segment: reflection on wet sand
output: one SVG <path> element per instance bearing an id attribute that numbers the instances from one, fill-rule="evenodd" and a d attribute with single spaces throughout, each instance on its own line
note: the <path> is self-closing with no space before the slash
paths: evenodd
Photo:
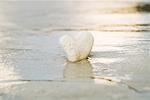
<path id="1" fill-rule="evenodd" d="M 17 80 L 21 78 L 21 76 L 17 73 L 16 72 L 15 70 L 17 70 L 13 68 L 15 67 L 8 67 L 11 66 L 11 65 L 8 66 L 8 65 L 1 63 L 0 66 L 0 82 L 4 81 L 13 80 Z"/>
<path id="2" fill-rule="evenodd" d="M 57 28 L 49 30 L 50 31 L 95 31 L 110 32 L 150 32 L 150 27 L 149 29 L 150 25 L 150 24 L 105 24 L 107 25 L 103 24 L 105 25 L 100 25 L 93 28 L 86 28 L 82 27 L 84 28 L 79 27 L 78 29 L 78 27 L 74 28 Z"/>
<path id="3" fill-rule="evenodd" d="M 74 79 L 72 80 L 77 79 L 83 79 L 81 80 L 86 79 L 91 79 L 93 75 L 92 69 L 92 65 L 91 64 L 88 60 L 86 60 L 76 63 L 67 62 L 64 69 L 64 78 L 65 80 L 69 80 Z"/>

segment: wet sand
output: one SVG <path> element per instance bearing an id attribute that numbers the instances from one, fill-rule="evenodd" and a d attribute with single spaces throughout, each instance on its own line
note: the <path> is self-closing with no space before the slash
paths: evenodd
<path id="1" fill-rule="evenodd" d="M 66 1 L 61 1 L 15 1 L 17 2 L 3 1 L 0 2 L 0 100 L 34 100 L 32 99 L 40 100 L 80 100 L 99 100 L 100 98 L 106 100 L 134 100 L 149 100 L 150 96 L 150 81 L 149 77 L 150 69 L 150 33 L 150 10 L 149 8 L 150 2 L 146 0 L 142 2 L 140 1 L 130 1 L 128 0 L 124 1 L 118 0 L 117 2 L 112 0 L 110 1 Z M 93 34 L 95 40 L 93 48 L 89 59 L 76 63 L 72 63 L 68 62 L 62 49 L 59 44 L 59 38 L 65 34 L 75 34 L 78 32 L 85 32 L 87 31 Z"/>

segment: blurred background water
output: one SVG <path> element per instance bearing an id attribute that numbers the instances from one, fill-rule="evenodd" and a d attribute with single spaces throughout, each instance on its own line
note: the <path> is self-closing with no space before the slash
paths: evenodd
<path id="1" fill-rule="evenodd" d="M 77 81 L 82 80 L 84 81 L 89 80 L 97 84 L 104 84 L 119 83 L 134 86 L 129 88 L 137 92 L 150 92 L 150 81 L 149 77 L 150 69 L 150 10 L 150 0 L 48 0 L 39 1 L 31 0 L 33 1 L 13 0 L 6 1 L 2 0 L 0 2 L 0 70 L 0 82 L 19 81 L 27 81 L 38 80 L 42 81 L 46 80 L 57 81 L 66 81 L 70 80 Z M 76 32 L 87 32 L 87 31 L 91 32 L 95 39 L 94 45 L 89 61 L 85 61 L 77 63 L 71 63 L 67 62 L 64 53 L 59 45 L 59 37 L 65 34 L 76 34 Z"/>
<path id="2" fill-rule="evenodd" d="M 111 29 L 116 30 L 116 28 L 119 28 L 119 30 L 124 30 L 127 28 L 128 31 L 133 30 L 137 28 L 143 28 L 140 30 L 145 30 L 149 25 L 149 16 L 150 6 L 148 0 L 147 1 L 141 0 L 131 0 L 133 1 L 127 0 L 95 0 L 87 0 L 89 1 L 81 0 L 60 0 L 54 1 L 56 0 L 44 1 L 22 1 L 24 0 L 14 2 L 13 1 L 11 2 L 9 1 L 1 1 L 0 5 L 1 7 L 1 11 L 0 9 L 1 15 L 0 20 L 6 24 L 14 24 L 14 26 L 18 26 L 24 28 L 30 29 L 32 30 L 37 29 L 42 30 L 46 29 L 50 30 L 108 30 L 107 28 Z"/>

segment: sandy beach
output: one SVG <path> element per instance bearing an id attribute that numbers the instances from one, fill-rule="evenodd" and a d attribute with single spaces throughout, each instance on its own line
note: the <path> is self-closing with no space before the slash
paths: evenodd
<path id="1" fill-rule="evenodd" d="M 68 1 L 67 0 L 55 1 L 0 1 L 0 100 L 92 100 L 100 100 L 98 99 L 107 100 L 149 100 L 150 96 L 150 81 L 149 77 L 150 69 L 150 4 L 149 0 L 137 0 L 133 1 L 127 0 L 121 1 L 123 0 L 100 0 L 88 1 L 80 0 L 76 1 L 72 0 Z M 79 32 L 90 32 L 94 37 L 94 45 L 90 57 L 86 60 L 75 63 L 68 62 L 65 53 L 59 43 L 59 38 L 65 34 L 75 34 Z"/>

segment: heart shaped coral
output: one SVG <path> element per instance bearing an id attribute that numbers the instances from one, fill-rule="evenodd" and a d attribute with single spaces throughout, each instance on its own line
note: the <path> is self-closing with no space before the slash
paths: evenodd
<path id="1" fill-rule="evenodd" d="M 94 42 L 94 38 L 93 38 L 92 34 L 88 33 L 78 33 L 76 34 L 69 34 L 65 35 L 60 38 L 60 43 L 62 46 L 67 55 L 68 60 L 72 62 L 81 61 L 79 60 L 86 59 L 89 55 L 90 53 Z"/>

